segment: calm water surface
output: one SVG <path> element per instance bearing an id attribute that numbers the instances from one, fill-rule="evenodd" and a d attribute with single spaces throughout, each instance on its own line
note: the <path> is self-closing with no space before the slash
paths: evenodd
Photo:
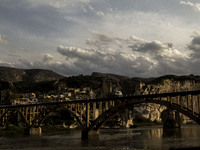
<path id="1" fill-rule="evenodd" d="M 45 133 L 40 136 L 23 136 L 25 135 L 8 136 L 4 137 L 0 136 L 0 149 L 17 149 L 24 150 L 22 149 L 33 150 L 60 150 L 64 149 L 69 150 L 94 150 L 98 149 L 105 150 L 109 149 L 114 150 L 129 150 L 136 149 L 140 150 L 147 149 L 151 149 L 155 150 L 166 149 L 189 148 L 200 147 L 200 125 L 185 125 L 181 129 L 171 130 L 163 130 L 161 126 L 151 127 L 144 127 L 132 129 L 100 129 L 101 133 L 99 139 L 93 140 L 81 140 L 81 130 L 73 130 L 62 132 Z"/>

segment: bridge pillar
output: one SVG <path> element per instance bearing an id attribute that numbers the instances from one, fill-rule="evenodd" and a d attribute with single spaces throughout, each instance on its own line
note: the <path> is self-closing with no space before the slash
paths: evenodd
<path id="1" fill-rule="evenodd" d="M 99 139 L 99 133 L 100 133 L 98 129 L 98 131 L 94 130 L 90 130 L 84 129 L 83 128 L 81 138 L 84 139 Z"/>
<path id="2" fill-rule="evenodd" d="M 164 110 L 161 115 L 162 120 L 163 124 L 163 127 L 166 128 L 180 128 L 181 126 L 181 119 L 179 113 L 179 112 L 173 110 L 167 109 L 168 110 Z"/>
<path id="3" fill-rule="evenodd" d="M 32 135 L 41 135 L 42 134 L 42 130 L 41 127 L 29 127 L 31 128 L 27 128 L 25 132 L 27 133 L 25 134 Z"/>

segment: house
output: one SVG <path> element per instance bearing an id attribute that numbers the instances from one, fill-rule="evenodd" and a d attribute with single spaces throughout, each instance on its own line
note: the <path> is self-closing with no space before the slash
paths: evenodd
<path id="1" fill-rule="evenodd" d="M 17 105 L 30 104 L 32 102 L 27 98 L 17 98 L 13 100 L 12 101 L 12 105 Z"/>
<path id="2" fill-rule="evenodd" d="M 123 96 L 121 91 L 115 91 L 115 96 L 121 97 L 122 96 Z"/>
<path id="3" fill-rule="evenodd" d="M 78 88 L 76 89 L 74 89 L 74 93 L 77 94 L 75 93 L 80 93 L 80 89 Z"/>

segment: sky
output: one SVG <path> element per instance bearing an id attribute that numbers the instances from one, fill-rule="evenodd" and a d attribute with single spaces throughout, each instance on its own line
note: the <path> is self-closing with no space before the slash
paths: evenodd
<path id="1" fill-rule="evenodd" d="M 46 69 L 54 71 L 65 76 L 80 75 L 89 75 L 93 72 L 111 73 L 123 75 L 131 77 L 156 77 L 168 74 L 179 75 L 200 75 L 200 25 L 200 0 L 100 0 L 0 0 L 0 66 L 5 66 L 26 69 Z"/>

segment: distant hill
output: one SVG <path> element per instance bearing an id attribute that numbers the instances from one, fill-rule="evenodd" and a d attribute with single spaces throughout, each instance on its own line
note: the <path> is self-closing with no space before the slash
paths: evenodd
<path id="1" fill-rule="evenodd" d="M 30 82 L 28 83 L 35 82 L 41 82 L 46 81 L 59 80 L 65 77 L 54 72 L 49 70 L 37 69 L 19 69 L 7 67 L 0 67 L 0 81 L 15 82 Z"/>
<path id="2" fill-rule="evenodd" d="M 93 71 L 92 76 L 101 77 L 105 77 L 110 78 L 116 80 L 126 80 L 130 78 L 128 76 L 124 76 L 115 74 L 104 73 L 94 72 Z"/>

